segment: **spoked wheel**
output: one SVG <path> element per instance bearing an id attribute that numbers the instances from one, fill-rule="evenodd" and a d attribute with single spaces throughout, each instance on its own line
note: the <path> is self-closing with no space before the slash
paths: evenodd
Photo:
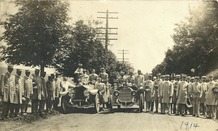
<path id="1" fill-rule="evenodd" d="M 113 112 L 113 96 L 111 94 L 109 97 L 109 105 L 108 103 L 110 111 L 111 112 Z"/>
<path id="2" fill-rule="evenodd" d="M 101 104 L 98 92 L 95 97 L 95 104 L 94 102 L 95 106 L 95 112 L 98 113 L 101 111 Z"/>
<path id="3" fill-rule="evenodd" d="M 139 112 L 142 112 L 143 111 L 144 103 L 144 98 L 142 93 L 140 94 L 139 103 Z"/>

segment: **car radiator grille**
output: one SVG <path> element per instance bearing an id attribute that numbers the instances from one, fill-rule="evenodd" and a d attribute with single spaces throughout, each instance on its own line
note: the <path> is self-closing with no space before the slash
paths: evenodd
<path id="1" fill-rule="evenodd" d="M 131 92 L 132 92 L 131 89 L 127 88 L 124 88 L 120 90 L 119 93 L 119 98 L 118 98 L 120 102 L 131 102 L 132 101 L 132 97 Z"/>

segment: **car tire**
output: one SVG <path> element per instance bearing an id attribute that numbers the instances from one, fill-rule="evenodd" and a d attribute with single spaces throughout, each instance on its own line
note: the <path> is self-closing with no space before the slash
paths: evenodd
<path id="1" fill-rule="evenodd" d="M 139 99 L 139 112 L 142 112 L 143 110 L 144 105 L 144 101 L 143 94 L 141 92 Z"/>
<path id="2" fill-rule="evenodd" d="M 108 103 L 110 111 L 111 112 L 113 112 L 113 96 L 111 94 L 109 97 L 109 105 Z"/>
<path id="3" fill-rule="evenodd" d="M 95 96 L 95 100 L 94 104 L 95 108 L 95 113 L 100 113 L 101 109 L 101 104 L 98 92 Z"/>

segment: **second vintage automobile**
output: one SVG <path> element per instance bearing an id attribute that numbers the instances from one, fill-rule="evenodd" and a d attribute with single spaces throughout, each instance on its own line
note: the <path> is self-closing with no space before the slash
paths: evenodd
<path id="1" fill-rule="evenodd" d="M 117 106 L 119 108 L 138 108 L 138 111 L 141 112 L 143 111 L 144 105 L 144 100 L 143 89 L 139 89 L 131 84 L 129 83 L 123 83 L 122 85 L 114 84 L 114 86 L 112 90 L 111 91 L 110 99 L 111 101 L 111 110 L 113 110 L 113 106 Z"/>

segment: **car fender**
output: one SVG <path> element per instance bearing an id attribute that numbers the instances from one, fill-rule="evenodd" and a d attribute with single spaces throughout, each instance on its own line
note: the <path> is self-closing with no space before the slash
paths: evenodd
<path id="1" fill-rule="evenodd" d="M 64 96 L 69 92 L 67 91 L 62 91 L 64 92 L 60 92 L 61 97 L 62 96 Z"/>
<path id="2" fill-rule="evenodd" d="M 93 89 L 91 90 L 88 91 L 92 94 L 90 95 L 94 95 L 98 93 L 98 89 Z"/>

